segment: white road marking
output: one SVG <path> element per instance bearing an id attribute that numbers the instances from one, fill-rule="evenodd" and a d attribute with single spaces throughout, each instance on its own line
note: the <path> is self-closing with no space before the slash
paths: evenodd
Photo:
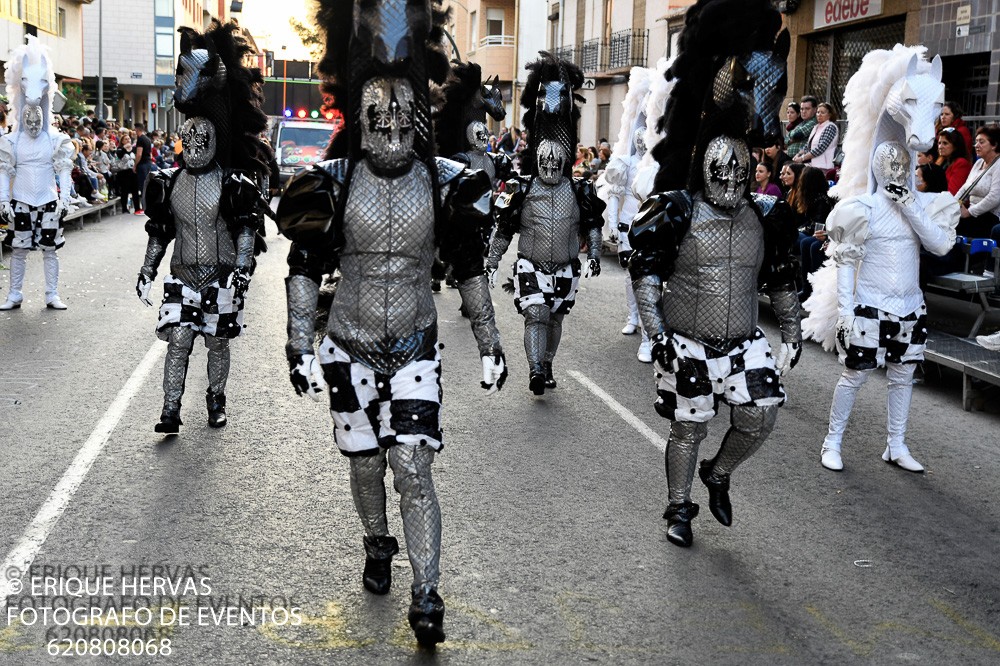
<path id="1" fill-rule="evenodd" d="M 20 539 L 8 554 L 0 568 L 0 608 L 6 606 L 8 596 L 18 591 L 20 577 L 25 574 L 77 491 L 134 397 L 139 391 L 150 372 L 164 354 L 167 346 L 157 341 L 148 351 L 114 400 Z"/>
<path id="2" fill-rule="evenodd" d="M 660 436 L 636 416 L 583 374 L 576 371 L 570 370 L 568 374 L 603 401 L 627 423 L 663 452 L 666 450 L 667 440 Z"/>

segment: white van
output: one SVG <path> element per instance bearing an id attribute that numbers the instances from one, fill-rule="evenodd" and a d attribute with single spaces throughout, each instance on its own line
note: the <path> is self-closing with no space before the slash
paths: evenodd
<path id="1" fill-rule="evenodd" d="M 328 120 L 293 119 L 283 118 L 275 121 L 272 128 L 271 140 L 279 170 L 282 185 L 300 169 L 323 160 L 323 155 L 338 124 Z"/>

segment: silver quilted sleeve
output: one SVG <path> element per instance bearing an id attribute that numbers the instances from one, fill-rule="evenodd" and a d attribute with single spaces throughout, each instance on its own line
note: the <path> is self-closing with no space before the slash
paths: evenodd
<path id="1" fill-rule="evenodd" d="M 149 236 L 143 265 L 140 269 L 140 274 L 152 281 L 156 277 L 158 267 L 165 254 L 166 246 L 158 236 Z"/>
<path id="2" fill-rule="evenodd" d="M 500 335 L 495 322 L 495 313 L 490 293 L 488 281 L 485 275 L 478 275 L 459 283 L 459 292 L 470 319 L 472 330 L 477 342 L 480 356 L 493 356 L 502 353 Z"/>
<path id="3" fill-rule="evenodd" d="M 778 322 L 783 343 L 802 343 L 801 316 L 801 308 L 798 295 L 794 290 L 777 290 L 769 292 L 770 302 Z"/>
<path id="4" fill-rule="evenodd" d="M 587 255 L 588 259 L 600 259 L 602 244 L 602 228 L 590 228 L 587 232 L 587 242 L 588 250 Z"/>
<path id="5" fill-rule="evenodd" d="M 253 229 L 248 226 L 244 226 L 241 230 L 237 238 L 236 247 L 236 268 L 249 270 L 252 265 L 254 255 L 255 233 Z"/>
<path id="6" fill-rule="evenodd" d="M 667 331 L 668 327 L 663 315 L 661 302 L 662 292 L 662 279 L 655 275 L 645 275 L 633 281 L 633 288 L 643 328 L 648 336 L 652 337 Z"/>
<path id="7" fill-rule="evenodd" d="M 315 354 L 313 343 L 315 328 L 315 322 L 319 289 L 319 285 L 304 275 L 293 275 L 286 278 L 286 286 L 288 310 L 286 356 L 290 359 L 297 355 Z"/>
<path id="8" fill-rule="evenodd" d="M 506 252 L 513 238 L 504 235 L 497 229 L 494 233 L 490 243 L 487 261 L 487 268 L 494 270 L 498 268 L 500 260 Z"/>

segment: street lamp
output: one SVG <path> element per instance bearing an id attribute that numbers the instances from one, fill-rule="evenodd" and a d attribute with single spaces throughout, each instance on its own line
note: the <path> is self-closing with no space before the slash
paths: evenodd
<path id="1" fill-rule="evenodd" d="M 286 56 L 287 49 L 287 45 L 282 45 L 281 48 L 283 59 L 283 76 L 282 99 L 282 108 L 287 109 L 287 54 Z"/>

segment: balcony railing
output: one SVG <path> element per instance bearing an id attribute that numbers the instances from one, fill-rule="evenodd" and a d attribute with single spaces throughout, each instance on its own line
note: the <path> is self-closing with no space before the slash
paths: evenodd
<path id="1" fill-rule="evenodd" d="M 482 38 L 479 43 L 479 47 L 502 46 L 515 46 L 515 36 L 511 35 L 490 35 Z"/>
<path id="2" fill-rule="evenodd" d="M 610 39 L 608 60 L 608 68 L 612 70 L 637 66 L 647 66 L 648 54 L 648 30 L 623 30 L 611 34 Z"/>
<path id="3" fill-rule="evenodd" d="M 579 65 L 579 61 L 576 54 L 576 49 L 571 46 L 564 46 L 552 50 L 551 52 L 554 57 Z"/>

